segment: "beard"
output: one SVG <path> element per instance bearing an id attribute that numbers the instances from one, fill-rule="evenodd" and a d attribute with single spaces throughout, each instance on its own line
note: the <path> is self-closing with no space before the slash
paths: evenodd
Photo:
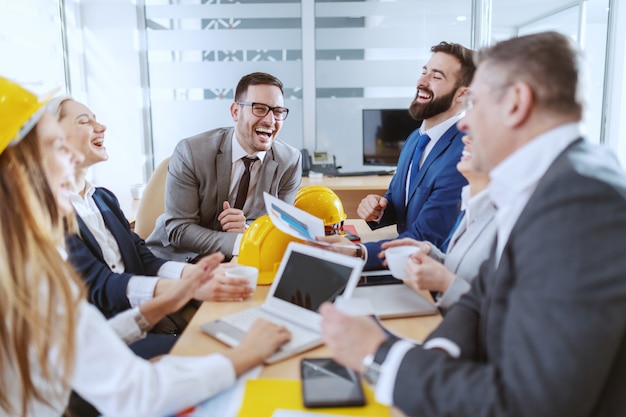
<path id="1" fill-rule="evenodd" d="M 438 98 L 433 98 L 430 102 L 423 104 L 418 101 L 419 89 L 415 97 L 409 108 L 409 113 L 413 119 L 418 120 L 418 121 L 428 119 L 448 110 L 452 105 L 457 88 L 454 88 L 450 93 Z M 432 91 L 425 89 L 421 89 L 421 91 L 426 92 L 433 96 Z"/>

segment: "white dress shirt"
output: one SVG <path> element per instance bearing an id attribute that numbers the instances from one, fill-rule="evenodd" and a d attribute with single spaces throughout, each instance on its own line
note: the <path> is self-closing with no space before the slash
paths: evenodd
<path id="1" fill-rule="evenodd" d="M 244 172 L 245 168 L 242 158 L 248 156 L 255 156 L 259 158 L 259 161 L 252 164 L 250 174 L 250 179 L 248 195 L 253 195 L 256 189 L 259 171 L 266 155 L 266 151 L 257 152 L 253 154 L 249 154 L 244 150 L 236 139 L 236 133 L 233 133 L 232 142 L 231 179 L 229 191 L 229 202 L 232 208 L 234 205 L 240 180 Z M 241 241 L 243 234 L 238 234 L 234 244 L 232 252 L 233 256 L 237 256 L 239 251 Z M 246 200 L 243 208 L 244 214 L 247 208 L 252 204 L 252 200 Z"/>
<path id="2" fill-rule="evenodd" d="M 498 263 L 504 247 L 508 240 L 510 233 L 540 180 L 557 157 L 573 142 L 581 136 L 578 123 L 570 123 L 558 127 L 542 134 L 509 156 L 490 172 L 491 181 L 488 190 L 490 198 L 497 208 L 495 218 L 497 229 L 496 263 Z"/>
<path id="3" fill-rule="evenodd" d="M 72 194 L 71 201 L 74 208 L 98 243 L 102 252 L 104 260 L 113 273 L 125 273 L 125 267 L 119 247 L 115 238 L 111 232 L 106 226 L 102 215 L 93 198 L 96 189 L 91 183 L 86 182 L 84 197 L 77 193 Z M 153 298 L 155 287 L 159 279 L 180 279 L 183 268 L 188 264 L 174 261 L 169 261 L 162 265 L 157 273 L 158 277 L 152 277 L 136 275 L 129 280 L 127 287 L 127 296 L 131 306 L 136 307 Z"/>
<path id="4" fill-rule="evenodd" d="M 430 139 L 420 159 L 420 168 L 438 141 L 449 128 L 456 123 L 464 115 L 460 113 L 433 127 L 427 130 L 420 127 L 420 135 L 427 134 Z M 405 204 L 407 203 L 409 194 L 410 184 L 410 175 L 412 168 L 412 161 L 407 172 L 407 176 L 405 194 Z"/>

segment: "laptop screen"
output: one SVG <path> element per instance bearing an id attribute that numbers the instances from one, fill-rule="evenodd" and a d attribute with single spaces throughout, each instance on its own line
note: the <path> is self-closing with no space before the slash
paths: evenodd
<path id="1" fill-rule="evenodd" d="M 324 301 L 334 301 L 337 296 L 343 293 L 348 283 L 354 268 L 317 257 L 298 252 L 292 251 L 288 259 L 273 296 L 290 303 L 298 305 L 312 311 L 316 312 Z"/>

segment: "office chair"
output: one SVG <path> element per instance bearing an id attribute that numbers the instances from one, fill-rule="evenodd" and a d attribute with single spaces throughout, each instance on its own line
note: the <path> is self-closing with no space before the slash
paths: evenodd
<path id="1" fill-rule="evenodd" d="M 170 156 L 161 162 L 150 177 L 140 200 L 136 214 L 135 227 L 134 231 L 144 240 L 150 235 L 154 228 L 158 216 L 164 212 L 164 202 L 165 186 L 167 174 L 167 170 L 170 158 Z"/>

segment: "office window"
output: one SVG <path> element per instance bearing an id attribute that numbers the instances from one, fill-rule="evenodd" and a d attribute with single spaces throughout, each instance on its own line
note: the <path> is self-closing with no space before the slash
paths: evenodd
<path id="1" fill-rule="evenodd" d="M 430 47 L 442 41 L 455 42 L 471 48 L 472 2 L 457 0 L 440 0 L 435 7 L 431 1 L 399 0 L 344 1 L 315 0 L 316 116 L 316 150 L 336 153 L 337 163 L 345 170 L 362 170 L 362 109 L 399 108 L 408 108 L 416 92 L 416 85 L 423 66 L 431 56 Z"/>
<path id="2" fill-rule="evenodd" d="M 592 142 L 604 141 L 605 101 L 606 68 L 609 10 L 609 0 L 588 0 L 574 3 L 569 0 L 553 0 L 549 2 L 541 0 L 530 0 L 522 4 L 506 0 L 493 0 L 493 43 L 511 37 L 552 30 L 568 36 L 579 45 L 583 53 L 583 78 L 582 89 L 585 102 L 585 109 L 582 126 L 583 133 Z"/>
<path id="3" fill-rule="evenodd" d="M 158 162 L 171 154 L 174 147 L 180 139 L 217 127 L 233 125 L 229 110 L 237 83 L 244 74 L 256 71 L 268 72 L 278 77 L 284 84 L 285 104 L 290 110 L 289 117 L 281 133 L 281 139 L 298 148 L 302 146 L 302 89 L 301 12 L 299 0 L 221 0 L 208 1 L 204 0 L 171 2 L 167 1 L 147 0 L 145 6 L 154 160 Z"/>
<path id="4" fill-rule="evenodd" d="M 37 94 L 43 94 L 57 88 L 65 90 L 66 84 L 61 19 L 58 0 L 0 0 L 0 50 L 2 54 L 0 61 L 0 75 L 15 80 Z"/>

